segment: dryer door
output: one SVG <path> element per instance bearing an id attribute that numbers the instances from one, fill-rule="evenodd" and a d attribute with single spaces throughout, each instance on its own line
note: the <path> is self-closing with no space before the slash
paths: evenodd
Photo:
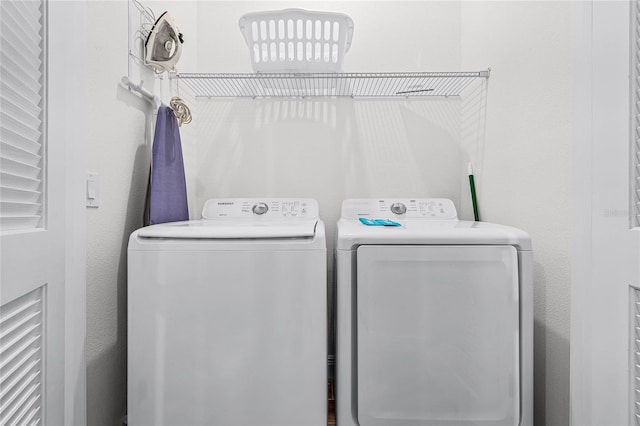
<path id="1" fill-rule="evenodd" d="M 359 246 L 357 253 L 357 369 L 358 418 L 360 426 L 427 425 L 519 425 L 519 304 L 517 250 L 510 246 L 372 246 Z"/>

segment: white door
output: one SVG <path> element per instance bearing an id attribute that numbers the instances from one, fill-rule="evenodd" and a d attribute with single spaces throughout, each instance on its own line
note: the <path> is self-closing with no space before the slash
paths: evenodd
<path id="1" fill-rule="evenodd" d="M 578 2 L 574 5 L 577 40 L 575 54 L 576 64 L 573 84 L 575 88 L 574 159 L 571 290 L 571 421 L 575 426 L 596 426 L 639 425 L 636 403 L 640 384 L 636 378 L 640 373 L 635 365 L 640 362 L 634 353 L 639 350 L 634 337 L 630 344 L 630 331 L 635 335 L 636 309 L 634 286 L 640 286 L 640 232 L 631 229 L 638 226 L 636 190 L 636 178 L 640 176 L 640 158 L 630 150 L 630 139 L 640 136 L 637 130 L 640 120 L 635 111 L 639 100 L 634 93 L 630 94 L 629 70 L 636 79 L 640 70 L 630 66 L 630 58 L 638 54 L 633 51 L 635 40 L 630 44 L 631 9 L 634 22 L 638 12 L 636 1 Z"/>
<path id="2" fill-rule="evenodd" d="M 0 284 L 0 424 L 78 424 L 76 401 L 82 405 L 84 387 L 82 383 L 70 383 L 70 377 L 82 381 L 81 363 L 82 336 L 76 340 L 78 324 L 68 324 L 70 310 L 65 308 L 69 273 L 65 267 L 68 250 L 67 222 L 69 195 L 65 192 L 68 185 L 67 149 L 77 141 L 72 139 L 74 123 L 68 120 L 68 114 L 76 108 L 69 103 L 78 102 L 68 90 L 68 75 L 73 74 L 63 67 L 72 65 L 74 61 L 65 61 L 66 50 L 58 34 L 48 37 L 50 23 L 58 29 L 63 22 L 72 27 L 73 14 L 69 15 L 60 2 L 49 3 L 44 0 L 22 0 L 18 1 L 0 1 L 0 144 L 0 251 L 1 261 Z"/>
<path id="3" fill-rule="evenodd" d="M 518 425 L 520 418 L 519 296 L 517 250 L 510 246 L 371 246 L 359 246 L 357 253 L 357 392 L 358 398 L 357 415 L 360 426 L 422 425 Z"/>

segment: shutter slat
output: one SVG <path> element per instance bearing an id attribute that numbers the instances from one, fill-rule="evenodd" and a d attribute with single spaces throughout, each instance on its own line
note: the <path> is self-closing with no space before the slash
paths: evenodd
<path id="1" fill-rule="evenodd" d="M 24 217 L 0 217 L 0 228 L 4 231 L 12 231 L 37 228 L 41 221 L 41 215 L 34 215 L 36 216 Z"/>
<path id="2" fill-rule="evenodd" d="M 4 202 L 0 202 L 0 216 L 7 217 L 29 217 L 35 215 L 39 213 L 40 207 L 40 203 L 20 203 L 8 202 L 2 201 Z"/>
<path id="3" fill-rule="evenodd" d="M 40 340 L 40 335 L 35 334 L 26 339 L 24 343 L 18 345 L 12 350 L 7 349 L 3 355 L 3 357 L 0 370 L 8 369 L 6 375 L 7 376 L 11 375 L 18 368 L 25 363 L 31 356 L 31 354 L 36 352 L 40 348 L 36 345 Z M 3 383 L 0 393 L 0 398 L 6 390 L 6 384 Z M 22 355 L 28 352 L 27 358 Z M 9 369 L 9 365 L 14 364 L 14 366 Z M 4 381 L 5 374 L 3 372 L 2 376 Z M 30 349 L 31 346 L 35 346 L 34 347 Z"/>
<path id="4" fill-rule="evenodd" d="M 25 1 L 21 0 L 17 2 L 23 7 L 20 10 L 27 20 L 32 26 L 35 32 L 39 32 L 38 31 L 42 25 L 43 13 L 42 9 L 43 7 L 43 0 L 29 0 Z"/>
<path id="5" fill-rule="evenodd" d="M 5 13 L 16 16 L 16 19 L 22 19 L 25 23 L 32 31 L 37 33 L 42 24 L 41 20 L 42 18 L 41 1 L 23 0 L 17 1 L 4 1 L 0 2 L 3 8 Z"/>
<path id="6" fill-rule="evenodd" d="M 12 130 L 0 127 L 0 158 L 9 158 L 15 161 L 28 164 L 39 168 L 39 163 L 42 158 L 40 154 L 41 146 L 31 139 Z"/>
<path id="7" fill-rule="evenodd" d="M 36 46 L 40 46 L 42 42 L 42 38 L 40 33 L 41 21 L 40 23 L 41 16 L 40 9 L 36 10 L 33 8 L 29 11 L 19 7 L 19 4 L 26 6 L 29 2 L 2 1 L 2 6 L 3 12 L 7 14 L 7 22 L 9 27 L 13 29 L 13 31 L 20 31 L 21 36 L 29 40 L 31 45 Z"/>
<path id="8" fill-rule="evenodd" d="M 34 179 L 3 172 L 0 172 L 0 185 L 9 187 L 18 188 L 22 188 L 35 191 L 39 189 L 40 183 L 39 179 Z"/>
<path id="9" fill-rule="evenodd" d="M 29 179 L 34 179 L 40 181 L 39 177 L 41 169 L 39 167 L 30 165 L 26 163 L 3 157 L 0 160 L 0 169 L 9 174 Z"/>
<path id="10" fill-rule="evenodd" d="M 11 69 L 10 65 L 17 68 L 15 69 L 23 69 L 29 77 L 33 78 L 37 75 L 39 77 L 42 64 L 38 58 L 31 58 L 28 56 L 28 52 L 21 51 L 14 45 L 17 43 L 9 39 L 8 40 L 4 33 L 0 38 L 0 43 L 3 47 L 3 54 L 2 58 L 4 63 L 7 65 L 6 69 Z M 40 80 L 36 77 L 36 81 Z"/>
<path id="11" fill-rule="evenodd" d="M 16 425 L 21 424 L 21 421 L 40 397 L 39 388 L 40 390 L 40 383 L 36 382 L 30 386 L 22 388 L 20 388 L 20 392 L 16 394 L 16 398 L 8 406 L 6 410 L 0 412 L 0 416 L 5 420 L 7 425 Z"/>
<path id="12" fill-rule="evenodd" d="M 20 426 L 26 424 L 24 419 L 31 417 L 32 413 L 39 411 L 40 407 L 40 394 L 36 393 L 38 388 L 40 384 L 38 382 L 31 391 L 30 398 L 25 402 L 24 407 L 19 413 L 13 421 L 10 426 Z"/>
<path id="13" fill-rule="evenodd" d="M 0 100 L 0 108 L 4 113 L 1 119 L 0 126 L 4 128 L 17 128 L 24 129 L 23 132 L 30 136 L 30 139 L 38 141 L 41 133 L 38 131 L 33 133 L 28 130 L 33 129 L 39 129 L 41 125 L 41 121 L 39 116 L 33 116 L 30 112 L 26 110 L 17 103 L 12 101 L 11 99 L 4 98 Z M 7 117 L 11 119 L 7 122 L 5 121 Z"/>
<path id="14" fill-rule="evenodd" d="M 7 345 L 0 350 L 4 352 L 14 344 L 19 341 L 32 332 L 38 329 L 39 325 L 39 319 L 41 312 L 34 312 L 9 327 L 0 334 L 0 339 L 7 343 L 9 336 L 12 336 Z M 31 321 L 35 319 L 37 321 Z"/>
<path id="15" fill-rule="evenodd" d="M 40 412 L 40 407 L 39 405 L 35 407 L 24 417 L 23 421 L 22 419 L 22 424 L 33 426 L 39 424 L 39 422 L 40 418 L 36 419 L 36 416 L 38 416 Z"/>
<path id="16" fill-rule="evenodd" d="M 33 82 L 37 90 L 40 85 L 40 79 L 42 75 L 42 63 L 38 61 L 29 60 L 29 52 L 22 47 L 14 45 L 3 47 L 2 61 L 3 63 L 3 73 L 8 73 L 12 75 L 21 77 L 26 82 Z M 4 37 L 0 37 L 0 45 L 5 45 L 11 42 Z M 23 71 L 22 75 L 18 72 Z"/>
<path id="17" fill-rule="evenodd" d="M 3 23 L 2 33 L 7 35 L 2 39 L 7 40 L 11 40 L 14 44 L 14 49 L 18 51 L 24 52 L 23 57 L 28 61 L 34 65 L 38 65 L 42 64 L 36 59 L 40 57 L 40 49 L 41 49 L 39 37 L 36 37 L 36 40 L 32 40 L 28 35 L 32 33 L 28 28 L 20 27 L 19 25 L 11 15 L 7 15 L 6 21 L 15 21 L 11 22 Z"/>
<path id="18" fill-rule="evenodd" d="M 37 377 L 37 370 L 41 360 L 33 355 L 39 355 L 39 348 L 36 348 L 29 352 L 27 357 L 21 360 L 12 370 L 2 377 L 2 391 L 0 394 L 0 401 L 2 401 L 2 406 L 6 406 L 11 399 L 8 390 L 15 387 L 21 387 L 25 382 L 29 382 Z M 4 407 L 0 407 L 1 412 Z"/>
<path id="19" fill-rule="evenodd" d="M 20 119 L 16 111 L 8 111 L 2 110 L 0 113 L 0 128 L 5 129 L 23 137 L 32 142 L 32 148 L 28 150 L 34 153 L 40 149 L 33 148 L 34 145 L 40 146 L 39 142 L 42 133 L 35 127 L 30 127 L 29 124 Z M 9 115 L 11 114 L 16 116 Z"/>
<path id="20" fill-rule="evenodd" d="M 30 121 L 35 123 L 34 126 L 39 127 L 41 124 L 41 109 L 18 94 L 11 88 L 7 89 L 3 87 L 2 90 L 1 107 L 5 110 L 16 110 L 20 117 L 24 117 Z"/>
<path id="21" fill-rule="evenodd" d="M 18 91 L 19 91 L 22 97 L 26 99 L 35 106 L 39 106 L 41 101 L 40 85 L 38 81 L 34 82 L 32 78 L 24 74 L 12 64 L 0 61 L 0 78 L 3 87 L 8 86 L 14 87 Z"/>
<path id="22" fill-rule="evenodd" d="M 29 312 L 33 310 L 38 310 L 41 303 L 41 299 L 36 298 L 27 301 L 23 304 L 15 306 L 13 310 L 8 310 L 7 306 L 3 308 L 2 316 L 0 318 L 0 330 L 5 329 L 9 324 L 20 320 L 20 317 L 25 315 Z M 0 362 L 0 366 L 2 365 Z"/>
<path id="23" fill-rule="evenodd" d="M 30 166 L 34 167 L 38 167 L 39 164 L 42 157 L 39 155 L 26 151 L 15 145 L 5 142 L 3 139 L 0 143 L 0 156 L 12 160 L 16 162 L 24 163 Z"/>
<path id="24" fill-rule="evenodd" d="M 37 191 L 33 191 L 15 188 L 0 186 L 0 199 L 4 202 L 12 202 L 17 203 L 21 202 L 28 203 L 34 203 L 38 202 L 40 198 L 41 192 Z"/>

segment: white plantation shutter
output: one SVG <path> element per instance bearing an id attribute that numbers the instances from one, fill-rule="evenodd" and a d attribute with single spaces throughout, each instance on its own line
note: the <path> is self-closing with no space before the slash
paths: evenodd
<path id="1" fill-rule="evenodd" d="M 44 196 L 43 191 L 44 170 L 45 84 L 45 52 L 44 31 L 45 17 L 43 0 L 0 0 L 0 227 L 2 231 L 43 227 Z"/>

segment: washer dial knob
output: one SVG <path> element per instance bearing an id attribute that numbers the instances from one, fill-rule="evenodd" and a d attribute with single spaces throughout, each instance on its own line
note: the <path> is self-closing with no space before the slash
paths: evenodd
<path id="1" fill-rule="evenodd" d="M 390 208 L 391 212 L 398 215 L 403 214 L 405 213 L 407 209 L 405 204 L 401 203 L 393 203 Z"/>
<path id="2" fill-rule="evenodd" d="M 266 203 L 260 202 L 259 202 L 252 207 L 252 212 L 257 215 L 261 215 L 265 214 L 268 210 L 268 206 Z"/>

